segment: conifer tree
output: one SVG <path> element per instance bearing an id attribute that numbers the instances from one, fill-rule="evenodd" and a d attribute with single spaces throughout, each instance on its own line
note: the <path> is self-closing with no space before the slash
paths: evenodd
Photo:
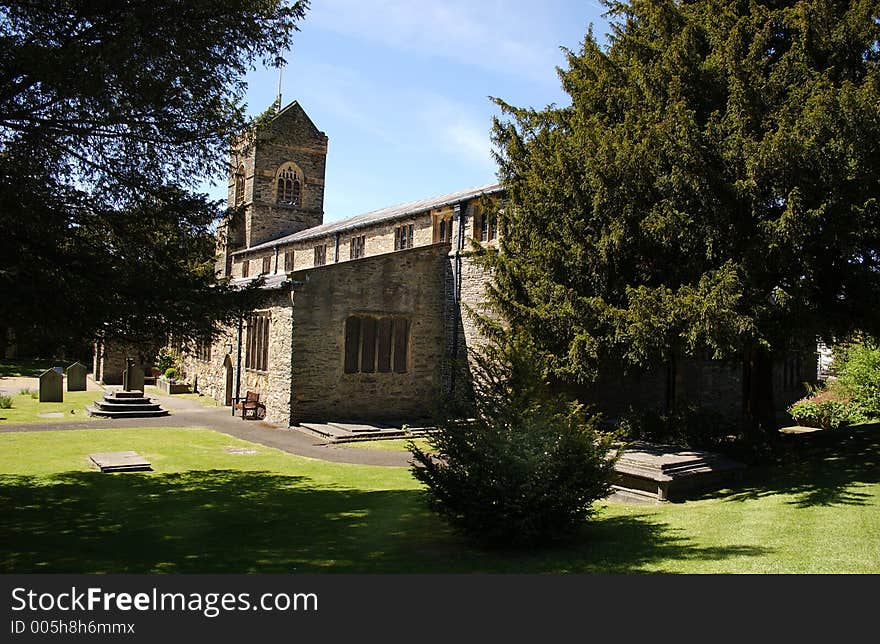
<path id="1" fill-rule="evenodd" d="M 414 457 L 413 475 L 425 485 L 429 506 L 465 535 L 487 546 L 533 546 L 573 537 L 595 510 L 594 503 L 610 494 L 614 465 L 619 453 L 613 448 L 611 435 L 598 429 L 598 418 L 589 416 L 584 407 L 548 389 L 533 360 L 531 346 L 519 340 L 491 334 L 493 339 L 472 355 L 474 400 L 450 399 L 429 438 L 428 450 L 409 443 Z"/>
<path id="2" fill-rule="evenodd" d="M 578 52 L 568 51 L 567 68 L 558 72 L 572 105 L 542 109 L 515 108 L 496 98 L 504 113 L 493 128 L 501 175 L 509 200 L 503 214 L 502 252 L 488 259 L 497 277 L 492 297 L 513 330 L 534 340 L 547 373 L 563 386 L 590 383 L 604 368 L 654 365 L 704 353 L 744 365 L 744 413 L 751 427 L 773 433 L 772 360 L 803 338 L 832 337 L 860 328 L 875 332 L 880 324 L 880 123 L 880 3 L 875 1 L 636 0 L 607 3 L 612 28 L 607 45 L 601 45 L 590 30 Z"/>
<path id="3" fill-rule="evenodd" d="M 207 335 L 254 302 L 254 292 L 241 294 L 214 276 L 215 228 L 224 206 L 196 193 L 205 178 L 225 179 L 230 140 L 251 124 L 246 116 L 244 75 L 259 63 L 274 65 L 279 52 L 289 46 L 308 5 L 307 0 L 33 0 L 23 2 L 0 0 L 0 230 L 0 346 L 10 329 L 24 336 L 46 330 L 60 341 L 86 340 L 99 334 L 136 341 L 159 340 L 170 332 L 180 339 Z"/>

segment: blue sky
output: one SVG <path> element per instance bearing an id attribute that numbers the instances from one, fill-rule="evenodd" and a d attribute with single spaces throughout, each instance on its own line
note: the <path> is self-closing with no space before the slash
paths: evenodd
<path id="1" fill-rule="evenodd" d="M 577 50 L 590 23 L 599 37 L 608 30 L 598 2 L 567 0 L 525 1 L 521 0 L 314 0 L 289 53 L 282 81 L 283 104 L 297 99 L 317 125 L 329 138 L 325 199 L 325 222 L 403 202 L 428 197 L 496 181 L 496 169 L 490 155 L 489 133 L 492 115 L 498 112 L 487 96 L 497 96 L 514 105 L 542 107 L 550 103 L 567 104 L 567 97 L 561 90 L 554 67 L 565 64 L 561 46 Z M 248 76 L 248 109 L 253 115 L 261 112 L 273 102 L 277 91 L 277 71 L 260 69 Z M 212 196 L 225 199 L 225 186 L 211 189 Z"/>

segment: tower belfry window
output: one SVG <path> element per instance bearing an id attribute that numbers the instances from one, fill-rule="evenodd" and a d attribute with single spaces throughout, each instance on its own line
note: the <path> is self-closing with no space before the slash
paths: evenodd
<path id="1" fill-rule="evenodd" d="M 302 187 L 302 179 L 294 167 L 288 165 L 281 170 L 278 175 L 277 184 L 276 203 L 283 205 L 300 206 Z"/>
<path id="2" fill-rule="evenodd" d="M 234 192 L 234 202 L 235 206 L 239 206 L 244 202 L 245 182 L 245 168 L 241 164 L 235 173 Z"/>

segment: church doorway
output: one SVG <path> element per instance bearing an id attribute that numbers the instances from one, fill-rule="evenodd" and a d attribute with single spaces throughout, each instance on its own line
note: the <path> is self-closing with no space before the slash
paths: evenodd
<path id="1" fill-rule="evenodd" d="M 233 394 L 233 366 L 229 355 L 227 355 L 224 362 L 225 376 L 225 406 L 232 406 Z"/>

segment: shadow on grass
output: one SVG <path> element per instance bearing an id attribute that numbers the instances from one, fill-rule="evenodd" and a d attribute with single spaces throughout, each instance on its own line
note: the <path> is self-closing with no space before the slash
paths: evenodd
<path id="1" fill-rule="evenodd" d="M 5 510 L 0 530 L 0 572 L 122 572 L 126 573 L 263 572 L 362 572 L 366 573 L 453 572 L 634 572 L 649 564 L 661 563 L 664 570 L 674 571 L 678 561 L 693 559 L 713 560 L 764 555 L 768 550 L 742 547 L 702 548 L 662 523 L 645 516 L 599 518 L 587 524 L 581 538 L 570 546 L 518 552 L 484 551 L 468 546 L 425 508 L 420 491 L 371 491 L 312 487 L 306 479 L 272 473 L 231 470 L 207 470 L 175 474 L 71 472 L 52 477 L 0 476 L 0 503 Z"/>
<path id="2" fill-rule="evenodd" d="M 859 485 L 880 483 L 880 422 L 844 429 L 823 431 L 814 434 L 793 436 L 785 438 L 772 462 L 750 469 L 728 497 L 728 501 L 745 501 L 778 494 L 787 494 L 796 496 L 790 503 L 798 507 L 864 505 L 874 496 L 858 491 Z"/>
<path id="3" fill-rule="evenodd" d="M 42 374 L 46 370 L 56 366 L 66 367 L 74 361 L 72 360 L 60 359 L 56 360 L 44 359 L 26 359 L 17 361 L 9 360 L 0 360 L 0 377 L 37 377 Z"/>

